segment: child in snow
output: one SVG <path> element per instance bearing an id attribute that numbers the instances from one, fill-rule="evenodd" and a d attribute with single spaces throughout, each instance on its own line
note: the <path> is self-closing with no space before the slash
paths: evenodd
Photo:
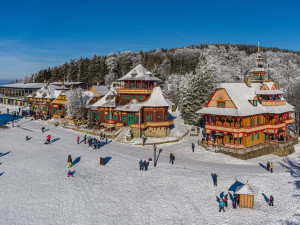
<path id="1" fill-rule="evenodd" d="M 77 144 L 79 144 L 80 138 L 78 135 L 77 140 Z"/>
<path id="2" fill-rule="evenodd" d="M 68 168 L 70 168 L 72 164 L 72 158 L 70 154 L 68 157 Z"/>
<path id="3" fill-rule="evenodd" d="M 270 170 L 272 174 L 273 172 L 273 163 L 271 161 Z"/>
<path id="4" fill-rule="evenodd" d="M 220 201 L 219 206 L 219 211 L 220 213 L 222 209 L 224 213 L 225 211 L 224 206 L 224 202 L 222 201 Z"/>
<path id="5" fill-rule="evenodd" d="M 270 207 L 271 206 L 275 206 L 273 205 L 274 199 L 272 195 L 271 194 L 269 202 Z"/>
<path id="6" fill-rule="evenodd" d="M 46 139 L 48 145 L 49 144 L 50 144 L 51 139 L 51 135 L 49 134 Z"/>
<path id="7" fill-rule="evenodd" d="M 73 177 L 73 175 L 71 171 L 69 169 L 68 173 L 68 177 Z"/>

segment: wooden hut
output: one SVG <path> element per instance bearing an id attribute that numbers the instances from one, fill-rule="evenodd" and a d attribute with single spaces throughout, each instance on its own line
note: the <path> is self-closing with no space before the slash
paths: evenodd
<path id="1" fill-rule="evenodd" d="M 248 208 L 253 208 L 254 204 L 254 195 L 256 195 L 256 193 L 251 186 L 247 183 L 243 185 L 238 187 L 235 192 L 235 194 L 239 195 L 239 207 Z"/>

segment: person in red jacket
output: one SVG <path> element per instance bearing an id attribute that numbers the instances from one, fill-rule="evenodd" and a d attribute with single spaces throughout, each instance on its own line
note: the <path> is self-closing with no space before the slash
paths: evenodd
<path id="1" fill-rule="evenodd" d="M 47 144 L 50 144 L 51 139 L 51 135 L 50 134 L 48 135 L 46 141 L 47 139 Z"/>
<path id="2" fill-rule="evenodd" d="M 80 138 L 78 135 L 77 140 L 77 144 L 79 144 Z"/>
<path id="3" fill-rule="evenodd" d="M 274 199 L 272 195 L 270 197 L 269 204 L 270 202 L 270 206 L 275 206 L 273 205 Z"/>
<path id="4" fill-rule="evenodd" d="M 68 173 L 68 177 L 73 177 L 73 175 L 71 171 L 69 169 Z"/>
<path id="5" fill-rule="evenodd" d="M 239 206 L 239 195 L 237 195 L 236 200 L 236 205 Z"/>

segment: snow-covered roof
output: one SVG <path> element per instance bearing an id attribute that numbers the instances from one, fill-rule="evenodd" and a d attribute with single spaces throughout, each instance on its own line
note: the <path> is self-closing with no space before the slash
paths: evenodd
<path id="1" fill-rule="evenodd" d="M 86 98 L 86 105 L 87 105 L 91 102 L 94 97 L 99 97 L 96 94 L 87 90 L 83 90 L 82 88 L 78 88 L 74 90 L 70 90 L 63 92 L 61 92 L 60 95 L 66 95 L 68 100 L 71 97 L 75 90 L 80 91 L 82 92 L 82 96 L 85 100 Z M 65 103 L 68 104 L 68 103 L 69 102 Z"/>
<path id="2" fill-rule="evenodd" d="M 161 80 L 155 77 L 152 73 L 148 71 L 140 64 L 138 65 L 124 76 L 122 78 L 118 79 L 118 81 L 133 80 L 137 80 L 154 81 L 161 81 Z"/>
<path id="3" fill-rule="evenodd" d="M 110 90 L 107 94 L 98 101 L 92 105 L 88 107 L 90 108 L 107 107 L 116 107 L 116 103 L 115 102 L 116 96 L 114 92 L 114 90 Z"/>
<path id="4" fill-rule="evenodd" d="M 285 105 L 277 106 L 264 106 L 258 102 L 256 107 L 248 101 L 252 100 L 256 97 L 256 92 L 260 90 L 260 88 L 263 84 L 256 83 L 252 83 L 252 87 L 248 87 L 245 83 L 223 83 L 216 89 L 225 89 L 231 99 L 236 107 L 237 108 L 231 108 L 209 107 L 204 107 L 195 113 L 202 114 L 209 114 L 229 116 L 244 116 L 260 114 L 267 113 L 271 113 L 278 114 L 286 112 L 294 111 L 294 107 L 287 103 Z"/>
<path id="5" fill-rule="evenodd" d="M 102 85 L 104 86 L 93 86 L 97 92 L 103 95 L 106 95 L 109 91 L 109 90 L 106 86 Z"/>
<path id="6" fill-rule="evenodd" d="M 117 111 L 124 111 L 133 112 L 137 112 L 141 109 L 143 105 L 141 103 L 137 103 L 139 102 L 135 99 L 133 100 L 129 103 L 129 104 L 117 106 L 115 109 Z"/>
<path id="7" fill-rule="evenodd" d="M 26 96 L 29 97 L 40 98 L 52 99 L 56 99 L 61 93 L 62 89 L 67 90 L 69 89 L 67 88 L 63 88 L 59 86 L 55 86 L 55 85 L 50 84 L 43 87 L 31 94 L 32 95 Z"/>
<path id="8" fill-rule="evenodd" d="M 256 91 L 256 94 L 259 95 L 271 95 L 284 94 L 284 92 L 279 90 L 263 90 L 259 91 Z"/>
<path id="9" fill-rule="evenodd" d="M 256 67 L 252 69 L 248 72 L 265 72 L 266 71 L 265 68 L 261 67 Z"/>
<path id="10" fill-rule="evenodd" d="M 160 87 L 154 87 L 150 96 L 148 100 L 147 100 L 142 103 L 143 106 L 152 107 L 169 107 L 175 104 L 172 103 L 172 102 L 165 97 Z"/>
<path id="11" fill-rule="evenodd" d="M 39 89 L 47 85 L 45 84 L 47 83 L 16 83 L 12 84 L 0 85 L 0 88 L 9 88 L 26 89 Z"/>
<path id="12" fill-rule="evenodd" d="M 82 84 L 85 82 L 83 82 L 53 82 L 49 84 L 56 85 L 62 85 L 64 83 L 64 85 L 69 85 L 67 86 L 71 85 L 75 85 Z"/>
<path id="13" fill-rule="evenodd" d="M 252 187 L 247 183 L 241 186 L 238 186 L 235 192 L 235 194 L 250 195 L 256 195 L 256 193 Z"/>

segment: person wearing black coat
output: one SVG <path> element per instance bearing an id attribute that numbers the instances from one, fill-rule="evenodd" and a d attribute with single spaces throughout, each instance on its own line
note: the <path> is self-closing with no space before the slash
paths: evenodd
<path id="1" fill-rule="evenodd" d="M 214 172 L 213 178 L 214 182 L 214 186 L 217 186 L 217 179 L 218 175 L 215 173 Z"/>
<path id="2" fill-rule="evenodd" d="M 70 168 L 72 164 L 72 158 L 70 154 L 68 157 L 68 168 Z"/>

